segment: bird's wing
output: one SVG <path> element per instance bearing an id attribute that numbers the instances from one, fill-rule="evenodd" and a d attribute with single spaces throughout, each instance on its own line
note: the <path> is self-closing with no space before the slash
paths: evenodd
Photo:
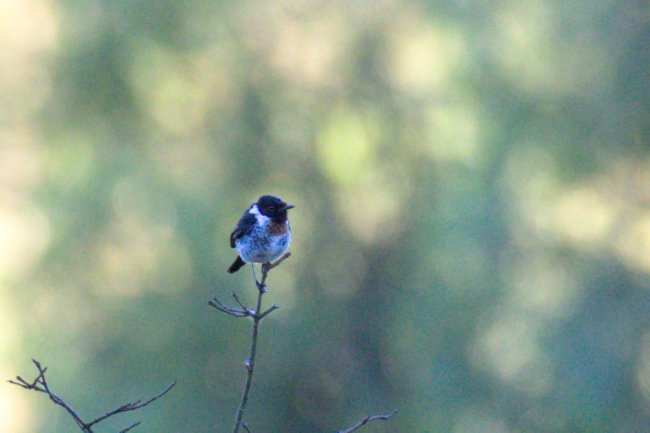
<path id="1" fill-rule="evenodd" d="M 231 248 L 234 248 L 237 240 L 250 233 L 253 229 L 256 223 L 256 219 L 255 215 L 250 213 L 251 212 L 246 211 L 237 223 L 236 227 L 230 236 L 230 242 Z"/>

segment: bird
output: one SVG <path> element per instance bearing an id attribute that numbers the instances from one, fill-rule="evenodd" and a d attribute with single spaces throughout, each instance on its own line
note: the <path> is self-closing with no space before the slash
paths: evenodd
<path id="1" fill-rule="evenodd" d="M 255 275 L 255 269 L 253 263 L 262 263 L 265 267 L 285 253 L 291 244 L 291 229 L 288 219 L 288 210 L 296 206 L 287 203 L 275 195 L 263 195 L 244 212 L 230 236 L 230 246 L 237 249 L 238 255 L 227 271 L 234 274 L 247 263 L 251 263 Z"/>

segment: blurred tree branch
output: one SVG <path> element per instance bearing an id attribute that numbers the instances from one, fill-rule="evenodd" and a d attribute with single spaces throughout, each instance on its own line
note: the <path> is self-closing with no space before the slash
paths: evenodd
<path id="1" fill-rule="evenodd" d="M 166 394 L 177 384 L 174 380 L 170 385 L 157 395 L 145 401 L 139 400 L 122 405 L 90 421 L 84 421 L 72 406 L 56 394 L 51 390 L 45 376 L 47 368 L 42 366 L 39 361 L 32 359 L 35 366 L 39 373 L 33 381 L 27 381 L 20 376 L 16 376 L 16 380 L 8 380 L 9 383 L 19 386 L 25 389 L 41 392 L 47 394 L 51 401 L 65 409 L 72 417 L 80 429 L 85 433 L 93 433 L 93 426 L 117 414 L 137 410 L 146 406 L 162 397 Z M 139 421 L 122 430 L 119 433 L 125 433 L 138 426 L 141 422 Z"/>

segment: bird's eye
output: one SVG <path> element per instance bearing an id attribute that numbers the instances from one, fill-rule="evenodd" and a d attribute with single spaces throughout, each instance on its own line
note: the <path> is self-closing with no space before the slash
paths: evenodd
<path id="1" fill-rule="evenodd" d="M 271 212 L 275 211 L 275 206 L 273 205 L 269 205 L 268 210 Z"/>

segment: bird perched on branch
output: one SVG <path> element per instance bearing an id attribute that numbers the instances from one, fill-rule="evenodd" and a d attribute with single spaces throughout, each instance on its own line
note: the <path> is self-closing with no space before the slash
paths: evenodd
<path id="1" fill-rule="evenodd" d="M 268 264 L 285 253 L 291 243 L 291 230 L 286 211 L 295 207 L 274 196 L 265 194 L 248 208 L 238 222 L 230 237 L 230 246 L 238 250 L 238 256 L 228 269 L 229 274 L 236 272 L 247 263 L 257 263 Z"/>

